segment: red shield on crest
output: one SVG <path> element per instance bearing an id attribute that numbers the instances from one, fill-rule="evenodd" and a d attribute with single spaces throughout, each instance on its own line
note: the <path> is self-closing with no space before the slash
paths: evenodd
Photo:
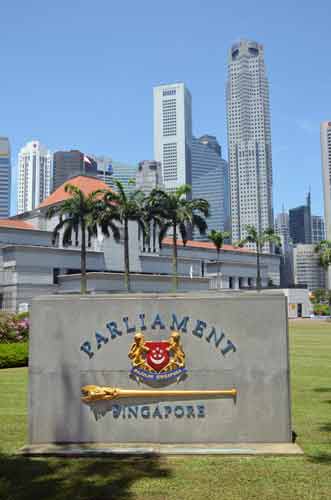
<path id="1" fill-rule="evenodd" d="M 146 356 L 146 363 L 154 370 L 158 372 L 162 370 L 169 362 L 170 358 L 169 357 L 169 353 L 167 349 L 169 347 L 169 343 L 165 341 L 161 341 L 157 342 L 148 341 L 144 344 L 149 350 Z"/>

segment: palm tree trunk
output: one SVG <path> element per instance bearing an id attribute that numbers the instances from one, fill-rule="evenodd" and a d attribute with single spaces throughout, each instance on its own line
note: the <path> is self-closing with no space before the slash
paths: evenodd
<path id="1" fill-rule="evenodd" d="M 81 246 L 81 294 L 86 294 L 87 292 L 87 288 L 86 267 L 86 234 L 85 221 L 82 217 L 81 226 L 81 239 L 82 237 Z"/>
<path id="2" fill-rule="evenodd" d="M 220 250 L 221 249 L 217 248 L 217 288 L 218 288 L 220 277 Z"/>
<path id="3" fill-rule="evenodd" d="M 153 251 L 155 254 L 156 250 L 156 223 L 154 219 L 153 221 Z"/>
<path id="4" fill-rule="evenodd" d="M 128 221 L 126 218 L 124 221 L 124 280 L 125 288 L 129 293 L 130 289 L 130 285 L 129 266 L 129 242 L 128 225 Z"/>
<path id="5" fill-rule="evenodd" d="M 257 277 L 256 286 L 257 290 L 261 290 L 262 286 L 261 274 L 260 263 L 260 245 L 258 244 L 256 244 L 257 250 L 256 257 L 257 255 Z"/>
<path id="6" fill-rule="evenodd" d="M 175 222 L 173 225 L 173 275 L 173 291 L 176 292 L 178 287 L 178 279 L 177 270 L 178 266 L 177 263 L 177 227 Z"/>

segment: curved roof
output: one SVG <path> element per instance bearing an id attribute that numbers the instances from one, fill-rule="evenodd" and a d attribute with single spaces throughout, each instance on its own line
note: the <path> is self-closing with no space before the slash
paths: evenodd
<path id="1" fill-rule="evenodd" d="M 67 180 L 66 182 L 59 187 L 49 196 L 40 204 L 38 208 L 43 208 L 60 203 L 71 197 L 69 193 L 65 192 L 65 188 L 66 184 L 71 184 L 75 186 L 81 190 L 85 194 L 83 195 L 88 195 L 93 192 L 97 190 L 107 190 L 111 191 L 108 185 L 104 182 L 97 178 L 88 176 L 80 175 Z"/>

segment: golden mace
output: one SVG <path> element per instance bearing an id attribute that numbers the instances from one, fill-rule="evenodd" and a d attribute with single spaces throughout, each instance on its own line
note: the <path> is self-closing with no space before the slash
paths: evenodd
<path id="1" fill-rule="evenodd" d="M 107 387 L 91 385 L 86 385 L 81 388 L 82 396 L 82 401 L 89 402 L 100 400 L 111 400 L 121 398 L 145 398 L 164 397 L 189 397 L 193 396 L 200 397 L 204 397 L 208 396 L 215 397 L 221 396 L 236 397 L 237 393 L 237 389 L 219 390 L 146 390 L 124 389 L 113 387 Z"/>

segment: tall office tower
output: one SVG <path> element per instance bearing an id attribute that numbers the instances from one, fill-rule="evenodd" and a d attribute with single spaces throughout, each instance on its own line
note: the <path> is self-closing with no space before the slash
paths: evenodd
<path id="1" fill-rule="evenodd" d="M 98 156 L 91 154 L 87 155 L 94 160 L 97 164 L 97 177 L 104 182 L 109 186 L 112 187 L 113 183 L 113 162 L 111 157 L 102 155 L 103 156 Z"/>
<path id="2" fill-rule="evenodd" d="M 284 254 L 287 252 L 290 246 L 290 241 L 289 218 L 289 214 L 283 210 L 283 211 L 276 216 L 275 219 L 275 230 L 276 234 L 280 237 L 281 241 L 281 253 Z"/>
<path id="3" fill-rule="evenodd" d="M 177 84 L 161 85 L 154 88 L 154 156 L 155 160 L 161 162 L 164 185 L 166 190 L 174 190 L 179 186 L 185 184 L 191 184 L 191 153 L 192 131 L 192 115 L 191 94 L 182 82 Z"/>
<path id="4" fill-rule="evenodd" d="M 318 216 L 312 215 L 311 219 L 312 233 L 312 243 L 316 244 L 324 240 L 325 240 L 325 229 L 324 220 L 322 216 Z"/>
<path id="5" fill-rule="evenodd" d="M 75 176 L 82 175 L 97 176 L 97 163 L 90 157 L 78 150 L 72 150 L 68 151 L 58 151 L 54 153 L 53 162 L 53 181 L 52 192 L 69 179 Z"/>
<path id="6" fill-rule="evenodd" d="M 245 225 L 254 225 L 260 232 L 273 226 L 271 136 L 268 81 L 265 68 L 263 46 L 255 42 L 243 40 L 233 45 L 229 52 L 228 63 L 227 102 L 228 155 L 230 178 L 230 194 L 232 229 L 232 238 L 234 242 L 246 236 Z M 269 249 L 267 245 L 265 250 Z"/>
<path id="7" fill-rule="evenodd" d="M 228 186 L 228 171 L 227 162 L 222 157 L 221 147 L 217 141 L 216 137 L 209 135 L 204 135 L 199 138 L 192 137 L 192 194 L 193 198 L 204 198 L 209 202 L 210 210 L 210 216 L 207 220 L 208 226 L 208 231 L 213 230 L 223 231 L 227 228 L 229 215 Z M 206 239 L 206 236 L 201 236 L 194 231 L 194 239 Z"/>
<path id="8" fill-rule="evenodd" d="M 323 189 L 324 199 L 324 215 L 325 227 L 326 239 L 331 240 L 331 121 L 321 122 L 321 127 L 320 131 L 321 135 L 321 146 L 322 168 Z"/>
<path id="9" fill-rule="evenodd" d="M 18 213 L 29 211 L 37 207 L 45 198 L 49 196 L 51 188 L 52 162 L 52 155 L 50 151 L 38 141 L 30 141 L 20 151 L 18 157 L 18 174 L 17 197 L 17 207 Z"/>
<path id="10" fill-rule="evenodd" d="M 307 196 L 306 204 L 289 210 L 289 219 L 290 237 L 294 245 L 295 244 L 311 244 L 312 242 L 311 207 L 311 197 L 309 192 Z"/>
<path id="11" fill-rule="evenodd" d="M 142 190 L 147 196 L 154 188 L 163 188 L 163 181 L 162 174 L 161 163 L 153 160 L 144 160 L 139 162 L 136 177 L 136 188 Z"/>
<path id="12" fill-rule="evenodd" d="M 7 137 L 0 137 L 0 218 L 7 218 L 10 213 L 10 205 L 11 183 L 11 157 L 10 146 L 9 141 Z"/>

